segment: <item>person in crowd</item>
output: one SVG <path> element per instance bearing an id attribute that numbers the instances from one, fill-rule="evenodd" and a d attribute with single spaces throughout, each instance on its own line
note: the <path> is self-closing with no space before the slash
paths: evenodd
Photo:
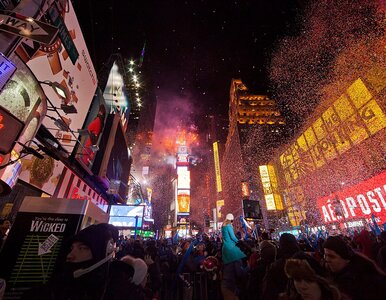
<path id="1" fill-rule="evenodd" d="M 360 235 L 355 236 L 354 240 L 355 244 L 359 247 L 359 251 L 366 256 L 371 259 L 376 259 L 373 255 L 372 250 L 373 247 L 375 242 L 372 238 L 370 234 L 370 232 L 365 229 L 364 229 L 358 234 Z"/>
<path id="2" fill-rule="evenodd" d="M 385 272 L 386 272 L 386 231 L 382 231 L 380 235 L 379 236 L 379 243 L 376 256 L 376 261 L 379 267 Z"/>
<path id="3" fill-rule="evenodd" d="M 278 254 L 279 258 L 274 262 L 269 270 L 268 270 L 263 282 L 262 299 L 271 300 L 278 299 L 280 293 L 282 293 L 285 291 L 288 279 L 284 271 L 284 268 L 286 260 L 292 257 L 296 253 L 300 251 L 299 246 L 296 239 L 294 235 L 288 233 L 284 233 L 280 236 L 279 243 L 279 249 Z"/>
<path id="4" fill-rule="evenodd" d="M 364 255 L 360 253 L 355 253 L 349 245 L 339 236 L 329 236 L 324 243 L 325 261 L 326 265 L 331 273 L 333 282 L 339 289 L 343 293 L 355 300 L 364 299 L 386 299 L 386 275 L 374 262 Z"/>
<path id="5" fill-rule="evenodd" d="M 226 217 L 221 228 L 223 241 L 222 250 L 223 272 L 223 277 L 221 285 L 222 295 L 223 293 L 224 300 L 238 299 L 239 287 L 239 281 L 247 275 L 243 268 L 242 263 L 242 259 L 247 256 L 235 245 L 238 241 L 234 233 L 232 224 L 234 220 L 234 216 L 229 213 Z"/>
<path id="6" fill-rule="evenodd" d="M 149 299 L 158 299 L 159 293 L 161 286 L 161 273 L 159 261 L 159 256 L 155 241 L 151 240 L 146 243 L 145 255 L 144 260 L 148 267 L 148 278 L 146 286 L 146 294 Z"/>
<path id="7" fill-rule="evenodd" d="M 258 259 L 255 267 L 253 269 L 251 266 L 250 274 L 248 282 L 248 300 L 256 300 L 261 299 L 263 279 L 265 276 L 271 265 L 276 259 L 277 251 L 276 246 L 267 239 L 260 242 L 260 259 Z"/>
<path id="8" fill-rule="evenodd" d="M 6 239 L 11 226 L 10 220 L 0 219 L 0 252 L 1 250 L 3 245 Z"/>
<path id="9" fill-rule="evenodd" d="M 48 284 L 32 289 L 24 294 L 23 299 L 34 300 L 34 299 L 45 300 L 62 300 L 95 299 L 116 299 L 120 300 L 131 299 L 143 299 L 141 292 L 137 287 L 143 280 L 146 275 L 147 267 L 145 271 L 135 264 L 130 264 L 126 261 L 115 260 L 116 242 L 118 239 L 118 231 L 113 225 L 102 223 L 87 227 L 74 236 L 69 242 L 70 248 L 64 264 L 62 268 L 56 270 Z"/>
<path id="10" fill-rule="evenodd" d="M 285 273 L 289 280 L 289 285 L 286 292 L 280 295 L 280 300 L 339 300 L 343 299 L 338 289 L 332 285 L 323 277 L 317 274 L 307 261 L 302 259 L 287 259 L 285 265 Z"/>

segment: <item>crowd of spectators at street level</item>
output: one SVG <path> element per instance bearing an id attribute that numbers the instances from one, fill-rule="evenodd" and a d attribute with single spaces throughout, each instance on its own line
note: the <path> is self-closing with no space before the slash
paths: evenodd
<path id="1" fill-rule="evenodd" d="M 377 238 L 368 230 L 364 230 L 351 236 L 342 236 L 319 237 L 312 235 L 308 237 L 304 235 L 297 239 L 291 234 L 283 233 L 278 240 L 271 240 L 269 234 L 263 233 L 258 240 L 251 239 L 237 243 L 245 254 L 239 272 L 235 273 L 240 278 L 234 278 L 237 284 L 236 299 L 359 299 L 386 299 L 386 232 L 382 232 Z M 150 284 L 146 287 L 151 290 L 151 294 L 165 297 L 163 289 L 170 291 L 164 282 L 172 283 L 179 264 L 192 243 L 194 239 L 180 239 L 178 244 L 173 244 L 172 240 L 146 241 L 127 239 L 121 242 L 121 255 L 129 254 L 134 256 L 143 257 L 151 253 L 153 261 L 157 261 L 156 275 L 150 275 Z M 202 266 L 205 262 L 205 258 L 212 256 L 216 257 L 219 262 L 216 279 L 218 284 L 211 285 L 213 289 L 208 291 L 211 299 L 232 299 L 222 293 L 219 287 L 224 277 L 223 271 L 226 266 L 222 257 L 222 239 L 218 236 L 199 235 L 197 243 L 189 254 L 183 267 L 182 273 L 206 272 Z M 156 281 L 163 276 L 169 280 L 160 282 Z M 208 276 L 209 281 L 214 277 Z"/>
<path id="2" fill-rule="evenodd" d="M 176 276 L 176 274 L 203 274 L 207 283 L 206 299 L 346 299 L 386 299 L 386 232 L 382 232 L 378 237 L 365 230 L 351 236 L 302 236 L 297 239 L 289 233 L 282 234 L 278 240 L 271 239 L 268 233 L 262 233 L 258 240 L 250 239 L 237 242 L 238 246 L 246 256 L 242 258 L 239 272 L 235 272 L 235 286 L 234 295 L 223 294 L 220 287 L 224 279 L 224 271 L 226 264 L 222 257 L 223 243 L 221 235 L 200 235 L 194 238 L 147 240 L 118 236 L 118 232 L 114 226 L 106 224 L 97 224 L 84 229 L 71 240 L 72 246 L 66 260 L 66 266 L 56 272 L 50 284 L 27 293 L 25 299 L 192 299 L 192 293 L 187 292 L 192 286 L 189 277 Z M 106 260 L 109 252 L 104 252 L 109 242 L 116 242 L 118 249 L 113 260 Z M 89 257 L 84 261 L 77 260 L 76 256 L 89 248 Z M 215 263 L 208 266 L 208 257 L 215 258 Z M 103 264 L 97 264 L 101 261 L 108 262 Z M 193 299 L 201 299 L 196 295 Z"/>

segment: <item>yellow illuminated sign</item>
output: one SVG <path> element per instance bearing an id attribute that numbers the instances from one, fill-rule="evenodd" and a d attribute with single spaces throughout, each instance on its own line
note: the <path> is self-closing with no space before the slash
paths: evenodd
<path id="1" fill-rule="evenodd" d="M 280 157 L 280 161 L 287 184 L 292 184 L 301 177 L 324 165 L 328 162 L 344 153 L 352 147 L 360 143 L 380 130 L 386 127 L 386 116 L 362 80 L 359 77 L 346 91 L 347 93 L 338 98 L 330 107 L 326 109 L 316 121 L 300 135 L 294 144 L 288 147 Z"/>
<path id="2" fill-rule="evenodd" d="M 221 209 L 224 205 L 224 200 L 217 200 L 216 202 L 217 218 L 218 219 L 220 219 L 222 215 L 221 213 Z"/>
<path id="3" fill-rule="evenodd" d="M 218 146 L 218 142 L 214 142 L 213 145 L 214 161 L 216 178 L 216 182 L 217 192 L 221 192 L 222 191 L 221 176 L 220 168 L 219 155 Z"/>
<path id="4" fill-rule="evenodd" d="M 276 174 L 273 165 L 263 165 L 259 167 L 260 175 L 262 183 L 264 196 L 266 204 L 268 210 L 284 210 L 283 203 L 278 187 L 278 182 Z"/>

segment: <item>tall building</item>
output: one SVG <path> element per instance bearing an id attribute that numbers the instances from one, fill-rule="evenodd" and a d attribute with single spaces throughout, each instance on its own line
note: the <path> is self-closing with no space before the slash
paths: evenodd
<path id="1" fill-rule="evenodd" d="M 265 95 L 257 95 L 250 92 L 240 79 L 232 79 L 230 90 L 229 113 L 229 130 L 221 165 L 222 182 L 224 203 L 223 213 L 227 213 L 231 212 L 236 216 L 242 215 L 242 183 L 247 182 L 251 192 L 249 198 L 253 200 L 260 200 L 264 199 L 264 193 L 263 188 L 259 174 L 259 166 L 267 163 L 272 153 L 274 148 L 282 142 L 285 131 L 285 119 L 281 114 L 275 100 L 271 99 Z M 264 201 L 260 201 L 262 206 L 265 207 Z"/>

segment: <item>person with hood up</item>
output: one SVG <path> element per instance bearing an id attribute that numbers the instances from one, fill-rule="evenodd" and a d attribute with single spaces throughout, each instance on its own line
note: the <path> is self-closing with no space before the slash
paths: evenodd
<path id="1" fill-rule="evenodd" d="M 292 258 L 296 256 L 296 258 L 307 259 L 311 264 L 316 265 L 318 264 L 317 261 L 310 256 L 301 251 L 294 235 L 288 233 L 284 233 L 280 236 L 279 243 L 279 250 L 278 252 L 279 258 L 272 264 L 265 277 L 263 283 L 262 299 L 271 300 L 278 299 L 279 295 L 285 291 L 287 285 L 288 279 L 286 275 L 284 270 L 285 264 L 287 259 Z"/>
<path id="2" fill-rule="evenodd" d="M 102 223 L 101 224 L 91 225 L 82 230 L 71 239 L 69 244 L 70 249 L 67 255 L 64 265 L 60 270 L 56 270 L 48 284 L 33 289 L 24 294 L 23 299 L 34 300 L 34 299 L 45 300 L 77 300 L 92 299 L 105 300 L 109 299 L 120 300 L 134 299 L 138 300 L 142 298 L 136 292 L 136 285 L 143 281 L 138 278 L 142 275 L 137 273 L 136 266 L 122 261 L 115 260 L 116 242 L 118 239 L 118 230 L 113 225 Z"/>
<path id="3" fill-rule="evenodd" d="M 285 266 L 285 272 L 290 281 L 287 288 L 287 292 L 280 295 L 280 300 L 341 300 L 343 299 L 338 289 L 332 285 L 323 277 L 316 273 L 316 272 L 305 259 L 287 259 Z"/>
<path id="4" fill-rule="evenodd" d="M 333 283 L 337 286 L 342 293 L 346 294 L 354 300 L 359 300 L 386 299 L 386 274 L 376 266 L 374 262 L 361 253 L 355 253 L 347 243 L 341 238 L 337 236 L 329 236 L 324 244 L 325 260 L 326 265 L 332 274 Z"/>
<path id="5" fill-rule="evenodd" d="M 379 267 L 385 272 L 386 272 L 386 231 L 382 231 L 380 235 L 379 236 L 379 246 L 377 250 L 376 261 Z"/>
<path id="6" fill-rule="evenodd" d="M 260 244 L 260 258 L 257 262 L 255 268 L 251 269 L 249 278 L 248 283 L 248 300 L 257 300 L 261 298 L 263 280 L 272 263 L 276 260 L 277 251 L 276 247 L 273 243 L 268 240 L 263 240 Z"/>
<path id="7" fill-rule="evenodd" d="M 223 271 L 223 278 L 221 284 L 221 288 L 224 300 L 238 299 L 239 288 L 238 284 L 247 274 L 244 270 L 242 264 L 242 259 L 247 256 L 235 245 L 238 241 L 234 233 L 232 224 L 234 220 L 234 216 L 229 213 L 226 217 L 222 225 L 222 236 L 223 242 L 222 249 Z"/>

